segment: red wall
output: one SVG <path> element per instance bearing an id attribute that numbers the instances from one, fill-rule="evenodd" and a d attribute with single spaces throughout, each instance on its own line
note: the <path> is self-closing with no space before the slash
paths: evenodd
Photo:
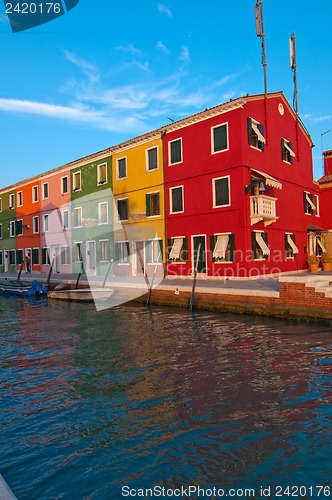
<path id="1" fill-rule="evenodd" d="M 192 270 L 191 255 L 191 235 L 207 234 L 207 250 L 209 250 L 209 236 L 215 233 L 228 232 L 235 233 L 236 263 L 211 263 L 209 254 L 207 258 L 208 274 L 213 275 L 245 276 L 306 269 L 307 228 L 309 224 L 321 226 L 320 217 L 304 214 L 303 191 L 319 194 L 319 190 L 313 179 L 311 143 L 301 127 L 296 122 L 295 118 L 282 94 L 268 97 L 266 106 L 267 124 L 266 128 L 264 99 L 262 96 L 248 101 L 245 106 L 168 133 L 164 136 L 167 231 L 167 239 L 181 236 L 188 237 L 189 263 L 168 263 L 168 274 L 189 275 Z M 277 221 L 265 228 L 263 221 L 251 226 L 249 194 L 244 195 L 244 186 L 250 183 L 251 176 L 248 167 L 261 171 L 274 177 L 282 182 L 282 190 L 266 188 L 266 195 L 277 197 Z M 212 208 L 212 178 L 230 175 L 231 207 Z M 268 243 L 272 254 L 268 260 L 252 261 L 251 252 L 252 230 L 265 230 L 268 234 Z M 211 155 L 211 127 L 228 121 L 229 141 L 229 150 Z M 267 142 L 263 152 L 248 145 L 248 116 L 264 124 L 264 132 Z M 184 185 L 184 214 L 170 214 L 169 187 Z M 183 159 L 182 163 L 168 166 L 168 142 L 182 137 Z M 285 232 L 293 232 L 296 236 L 296 244 L 300 253 L 293 259 L 285 259 Z M 292 165 L 282 161 L 281 142 L 282 137 L 291 142 L 293 151 L 297 154 Z M 279 111 L 279 104 L 283 105 L 283 115 Z"/>
<path id="2" fill-rule="evenodd" d="M 40 184 L 38 180 L 36 180 L 16 189 L 16 205 L 17 203 L 17 193 L 22 190 L 23 196 L 23 205 L 20 207 L 17 206 L 16 213 L 16 219 L 18 220 L 23 219 L 23 224 L 30 227 L 28 228 L 23 228 L 23 234 L 18 236 L 16 240 L 17 250 L 23 249 L 23 256 L 25 256 L 25 249 L 39 248 L 39 265 L 32 265 L 32 253 L 31 256 L 31 271 L 40 271 L 41 258 L 40 243 L 40 233 L 34 234 L 33 231 L 33 216 L 39 216 L 41 195 L 40 188 Z M 38 202 L 32 203 L 32 187 L 38 185 Z"/>

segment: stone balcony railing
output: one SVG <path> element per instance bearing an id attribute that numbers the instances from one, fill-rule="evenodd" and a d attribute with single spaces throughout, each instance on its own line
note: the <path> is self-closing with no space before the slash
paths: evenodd
<path id="1" fill-rule="evenodd" d="M 278 218 L 276 214 L 276 204 L 277 198 L 275 198 L 263 195 L 257 195 L 253 196 L 250 196 L 250 209 L 251 225 L 255 224 L 261 221 L 264 221 L 264 225 L 267 226 L 275 222 Z"/>

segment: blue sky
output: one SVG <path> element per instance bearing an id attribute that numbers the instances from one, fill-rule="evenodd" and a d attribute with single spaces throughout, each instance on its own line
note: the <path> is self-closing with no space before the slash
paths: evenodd
<path id="1" fill-rule="evenodd" d="M 1 161 L 1 188 L 149 131 L 180 118 L 245 94 L 264 93 L 260 40 L 256 35 L 254 12 L 255 1 L 249 0 L 200 2 L 184 0 L 154 1 L 150 0 L 118 2 L 107 0 L 80 0 L 79 4 L 65 15 L 39 27 L 13 34 L 2 2 L 0 7 L 1 73 L 0 95 Z M 289 62 L 289 37 L 295 30 L 298 73 L 299 106 L 300 116 L 308 129 L 316 146 L 313 150 L 315 180 L 322 176 L 321 134 L 332 128 L 332 101 L 331 96 L 332 68 L 332 50 L 330 21 L 332 13 L 332 0 L 321 0 L 315 3 L 304 0 L 293 0 L 284 4 L 275 0 L 263 0 L 266 43 L 268 92 L 283 90 L 290 103 L 293 98 L 293 78 Z M 332 149 L 332 131 L 324 135 L 324 149 Z"/>

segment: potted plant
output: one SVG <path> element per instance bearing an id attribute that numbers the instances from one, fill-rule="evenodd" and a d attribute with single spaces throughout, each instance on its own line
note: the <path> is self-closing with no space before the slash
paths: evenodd
<path id="1" fill-rule="evenodd" d="M 318 268 L 319 261 L 319 257 L 318 257 L 315 255 L 311 255 L 309 256 L 308 256 L 307 260 L 310 270 L 310 272 L 317 272 Z"/>
<path id="2" fill-rule="evenodd" d="M 323 252 L 321 256 L 321 261 L 323 266 L 323 270 L 325 271 L 329 271 L 331 269 L 331 265 L 332 259 L 330 255 L 326 252 Z"/>

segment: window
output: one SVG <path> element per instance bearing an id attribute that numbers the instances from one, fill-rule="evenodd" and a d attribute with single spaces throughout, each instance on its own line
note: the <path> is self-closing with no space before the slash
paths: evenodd
<path id="1" fill-rule="evenodd" d="M 10 238 L 11 237 L 15 237 L 15 228 L 16 224 L 15 221 L 11 221 L 9 225 Z"/>
<path id="2" fill-rule="evenodd" d="M 127 159 L 128 158 L 124 157 L 117 160 L 117 179 L 119 179 L 126 178 L 127 176 Z"/>
<path id="3" fill-rule="evenodd" d="M 42 265 L 50 265 L 50 249 L 47 247 L 43 247 L 42 250 Z"/>
<path id="4" fill-rule="evenodd" d="M 97 165 L 97 185 L 102 185 L 107 183 L 107 165 L 106 163 L 102 163 L 104 164 Z"/>
<path id="5" fill-rule="evenodd" d="M 182 161 L 182 139 L 179 139 L 169 142 L 169 164 L 172 165 L 183 162 Z"/>
<path id="6" fill-rule="evenodd" d="M 82 190 L 81 189 L 81 171 L 76 171 L 78 172 L 73 173 L 73 190 L 74 192 Z"/>
<path id="7" fill-rule="evenodd" d="M 48 199 L 49 195 L 49 188 L 48 181 L 47 183 L 43 183 L 42 186 L 42 195 L 43 199 Z"/>
<path id="8" fill-rule="evenodd" d="M 304 192 L 303 194 L 304 204 L 304 213 L 308 215 L 311 215 L 316 209 L 315 205 L 313 201 L 313 194 L 308 192 Z"/>
<path id="9" fill-rule="evenodd" d="M 128 264 L 130 263 L 129 244 L 129 243 L 130 242 L 127 241 L 123 242 L 115 243 L 115 259 L 118 264 Z"/>
<path id="10" fill-rule="evenodd" d="M 9 197 L 9 209 L 13 209 L 15 206 L 15 198 L 14 194 L 10 194 Z"/>
<path id="11" fill-rule="evenodd" d="M 20 192 L 17 192 L 17 206 L 20 207 L 23 205 L 23 195 L 22 191 L 18 191 Z"/>
<path id="12" fill-rule="evenodd" d="M 44 232 L 48 232 L 49 230 L 49 216 L 48 214 L 44 214 L 43 217 L 43 230 Z"/>
<path id="13" fill-rule="evenodd" d="M 314 201 L 315 207 L 315 216 L 318 217 L 320 216 L 319 201 L 319 196 L 317 195 L 315 195 L 315 203 Z"/>
<path id="14" fill-rule="evenodd" d="M 33 217 L 33 233 L 39 233 L 39 218 L 40 217 L 37 216 Z"/>
<path id="15" fill-rule="evenodd" d="M 9 255 L 9 264 L 12 266 L 16 264 L 16 251 L 14 250 L 10 250 Z"/>
<path id="16" fill-rule="evenodd" d="M 282 160 L 288 163 L 292 164 L 293 162 L 293 158 L 296 157 L 296 156 L 292 149 L 292 143 L 283 138 L 282 137 L 281 142 Z"/>
<path id="17" fill-rule="evenodd" d="M 82 207 L 77 207 L 79 208 L 74 208 L 74 228 L 82 227 Z"/>
<path id="18" fill-rule="evenodd" d="M 168 259 L 173 261 L 180 262 L 187 262 L 188 260 L 188 243 L 187 238 L 181 237 L 178 237 L 174 238 L 168 239 Z"/>
<path id="19" fill-rule="evenodd" d="M 253 259 L 256 260 L 261 260 L 267 258 L 270 254 L 270 250 L 268 247 L 268 234 L 263 232 L 258 232 L 254 231 L 253 233 L 252 231 L 252 247 Z"/>
<path id="20" fill-rule="evenodd" d="M 0 239 L 2 239 L 2 224 L 0 224 Z"/>
<path id="21" fill-rule="evenodd" d="M 32 251 L 32 264 L 35 265 L 39 265 L 39 248 L 33 248 Z"/>
<path id="22" fill-rule="evenodd" d="M 38 202 L 38 186 L 33 186 L 32 189 L 32 203 L 34 203 Z"/>
<path id="23" fill-rule="evenodd" d="M 286 233 L 285 236 L 285 251 L 286 259 L 291 258 L 293 258 L 299 251 L 295 243 L 295 235 L 291 233 Z"/>
<path id="24" fill-rule="evenodd" d="M 120 221 L 124 221 L 128 220 L 128 198 L 123 198 L 125 199 L 119 199 L 117 200 L 118 220 Z"/>
<path id="25" fill-rule="evenodd" d="M 21 219 L 19 220 L 17 220 L 15 224 L 15 231 L 17 236 L 19 236 L 23 234 L 23 220 Z"/>
<path id="26" fill-rule="evenodd" d="M 211 138 L 212 150 L 212 154 L 222 151 L 228 150 L 228 125 L 226 122 L 225 124 L 219 125 L 215 127 L 211 128 Z"/>
<path id="27" fill-rule="evenodd" d="M 150 240 L 146 241 L 146 262 L 149 263 L 154 263 L 154 264 L 158 262 L 161 263 L 163 262 L 163 243 L 161 239 L 157 239 L 153 240 Z M 158 259 L 159 256 L 159 261 Z"/>
<path id="28" fill-rule="evenodd" d="M 2 198 L 0 198 L 0 212 L 2 212 Z"/>
<path id="29" fill-rule="evenodd" d="M 146 215 L 147 217 L 158 216 L 160 215 L 160 192 L 155 192 L 157 193 L 147 193 L 146 196 Z"/>
<path id="30" fill-rule="evenodd" d="M 70 247 L 68 246 L 65 246 L 61 247 L 61 264 L 64 265 L 69 265 L 70 261 Z"/>
<path id="31" fill-rule="evenodd" d="M 61 215 L 62 219 L 62 229 L 65 230 L 69 228 L 69 212 L 68 210 L 64 210 Z"/>
<path id="32" fill-rule="evenodd" d="M 20 249 L 18 251 L 17 249 L 16 255 L 16 259 L 17 265 L 21 265 L 23 262 L 23 251 L 24 250 Z"/>
<path id="33" fill-rule="evenodd" d="M 78 262 L 82 262 L 82 254 L 81 247 L 82 243 L 80 242 L 76 242 L 75 245 L 75 261 Z"/>
<path id="34" fill-rule="evenodd" d="M 158 149 L 157 147 L 153 147 L 153 148 L 148 149 L 147 148 L 146 153 L 147 171 L 152 171 L 158 169 Z"/>
<path id="35" fill-rule="evenodd" d="M 176 213 L 180 213 L 184 211 L 183 189 L 183 186 L 178 187 L 170 188 L 170 212 L 171 214 Z"/>
<path id="36" fill-rule="evenodd" d="M 104 262 L 109 260 L 108 255 L 109 241 L 107 240 L 100 240 L 101 257 L 101 261 Z"/>
<path id="37" fill-rule="evenodd" d="M 0 264 L 2 267 L 3 263 L 3 252 L 4 251 L 0 250 Z"/>
<path id="38" fill-rule="evenodd" d="M 66 176 L 61 178 L 61 194 L 67 194 L 68 192 L 68 176 Z"/>
<path id="39" fill-rule="evenodd" d="M 108 222 L 108 202 L 103 202 L 98 204 L 98 218 L 99 224 L 107 224 Z"/>
<path id="40" fill-rule="evenodd" d="M 211 262 L 230 262 L 235 261 L 235 235 L 227 233 L 225 234 L 216 234 L 210 236 L 210 246 Z"/>
<path id="41" fill-rule="evenodd" d="M 216 179 L 213 179 L 213 208 L 224 206 L 230 206 L 230 176 L 225 177 Z"/>
<path id="42" fill-rule="evenodd" d="M 264 126 L 255 120 L 249 117 L 248 118 L 248 139 L 249 145 L 261 150 L 264 150 L 264 145 L 266 141 L 265 137 L 264 136 Z"/>
<path id="43" fill-rule="evenodd" d="M 322 242 L 322 238 L 321 235 L 317 235 L 316 237 L 317 247 L 317 255 L 321 256 L 323 252 L 324 253 L 327 253 L 327 251 L 325 247 Z"/>

